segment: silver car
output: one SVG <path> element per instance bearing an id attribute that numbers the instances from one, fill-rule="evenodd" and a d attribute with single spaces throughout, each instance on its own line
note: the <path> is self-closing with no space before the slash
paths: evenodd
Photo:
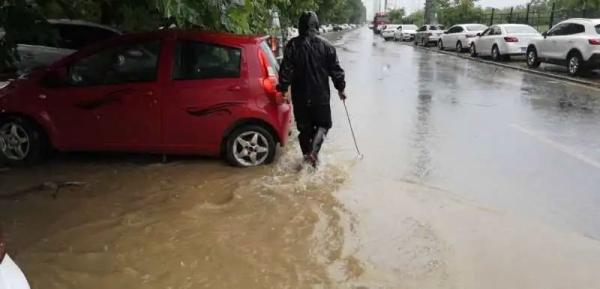
<path id="1" fill-rule="evenodd" d="M 21 72 L 29 71 L 38 67 L 46 66 L 64 57 L 69 55 L 90 44 L 120 35 L 120 31 L 110 27 L 89 22 L 76 20 L 48 20 L 53 34 L 47 41 L 41 41 L 38 39 L 29 39 L 25 38 L 17 39 L 17 50 L 20 57 L 20 61 L 16 65 L 17 70 Z"/>
<path id="2" fill-rule="evenodd" d="M 445 28 L 443 25 L 436 24 L 428 25 L 424 25 L 417 30 L 414 41 L 415 45 L 429 46 L 431 44 L 437 45 L 437 44 L 444 32 Z"/>

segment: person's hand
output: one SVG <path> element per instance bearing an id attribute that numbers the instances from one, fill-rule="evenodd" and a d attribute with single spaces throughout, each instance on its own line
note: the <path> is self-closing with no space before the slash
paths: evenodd
<path id="1" fill-rule="evenodd" d="M 344 91 L 338 91 L 338 93 L 340 100 L 344 101 L 348 98 L 347 97 Z"/>

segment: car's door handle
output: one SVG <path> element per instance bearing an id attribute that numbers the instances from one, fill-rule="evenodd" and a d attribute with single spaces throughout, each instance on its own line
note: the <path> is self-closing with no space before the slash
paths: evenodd
<path id="1" fill-rule="evenodd" d="M 230 91 L 241 91 L 241 87 L 238 85 L 234 85 L 236 86 L 232 86 L 227 89 Z"/>

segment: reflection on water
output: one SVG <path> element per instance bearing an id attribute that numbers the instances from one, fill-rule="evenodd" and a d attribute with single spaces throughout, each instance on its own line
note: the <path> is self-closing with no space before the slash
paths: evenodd
<path id="1" fill-rule="evenodd" d="M 431 140 L 432 136 L 431 109 L 433 95 L 432 84 L 435 80 L 432 64 L 427 54 L 421 54 L 418 63 L 418 87 L 416 117 L 414 124 L 414 130 L 412 133 L 412 147 L 416 152 L 411 168 L 413 177 L 422 182 L 426 181 L 427 177 L 432 173 L 432 147 Z"/>

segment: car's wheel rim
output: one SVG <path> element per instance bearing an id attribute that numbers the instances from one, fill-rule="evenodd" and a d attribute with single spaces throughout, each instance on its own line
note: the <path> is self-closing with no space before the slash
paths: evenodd
<path id="1" fill-rule="evenodd" d="M 492 52 L 494 59 L 498 59 L 499 58 L 499 54 L 497 48 L 494 48 Z"/>
<path id="2" fill-rule="evenodd" d="M 537 57 L 535 52 L 534 51 L 530 51 L 528 55 L 528 61 L 530 65 L 533 65 L 535 62 Z"/>
<path id="3" fill-rule="evenodd" d="M 569 70 L 571 74 L 574 74 L 578 71 L 579 67 L 579 59 L 576 57 L 572 57 L 569 62 Z"/>
<path id="4" fill-rule="evenodd" d="M 14 122 L 10 122 L 3 125 L 0 129 L 0 150 L 4 155 L 4 156 L 10 160 L 19 161 L 24 160 L 28 156 L 30 149 L 30 140 L 29 136 L 27 132 L 20 124 Z"/>
<path id="5" fill-rule="evenodd" d="M 443 49 L 443 44 L 440 40 L 440 42 L 438 42 L 438 47 L 441 49 Z"/>
<path id="6" fill-rule="evenodd" d="M 248 131 L 239 135 L 235 140 L 233 144 L 233 154 L 237 162 L 244 166 L 255 166 L 263 164 L 270 152 L 270 147 L 266 137 L 259 132 L 253 131 Z"/>
<path id="7" fill-rule="evenodd" d="M 461 43 L 458 43 L 456 48 L 457 52 L 461 52 L 462 51 L 462 47 Z"/>

